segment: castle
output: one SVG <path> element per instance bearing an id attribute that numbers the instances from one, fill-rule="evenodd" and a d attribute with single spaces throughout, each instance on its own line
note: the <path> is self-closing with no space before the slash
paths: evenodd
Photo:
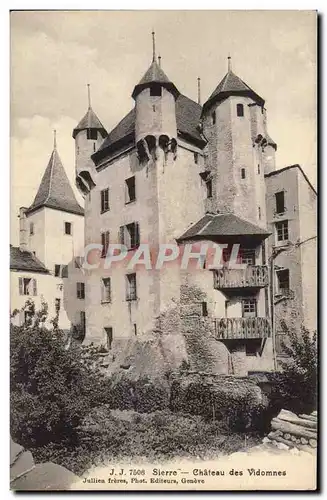
<path id="1" fill-rule="evenodd" d="M 111 356 L 111 363 L 119 367 L 133 351 L 151 349 L 160 355 L 170 370 L 185 363 L 192 369 L 227 374 L 244 375 L 250 371 L 275 370 L 281 355 L 282 320 L 299 331 L 302 322 L 311 330 L 316 329 L 316 202 L 317 194 L 299 164 L 276 170 L 275 161 L 277 145 L 268 134 L 265 100 L 234 73 L 228 57 L 228 71 L 203 105 L 190 99 L 179 92 L 177 83 L 171 81 L 163 70 L 154 50 L 151 65 L 131 92 L 136 106 L 108 133 L 92 108 L 89 93 L 89 106 L 85 115 L 74 129 L 76 168 L 76 184 L 85 201 L 84 214 L 85 247 L 96 244 L 102 248 L 99 267 L 85 271 L 85 344 L 95 343 L 106 347 Z M 178 259 L 159 269 L 138 265 L 131 269 L 127 263 L 143 244 L 148 245 L 156 256 L 164 245 L 185 250 L 188 244 L 195 245 L 187 268 L 182 270 Z M 128 250 L 127 260 L 108 269 L 103 265 L 110 244 L 123 244 Z M 212 249 L 218 244 L 223 246 L 222 265 L 215 269 L 199 251 L 200 246 Z M 231 254 L 238 244 L 237 266 L 229 265 Z"/>

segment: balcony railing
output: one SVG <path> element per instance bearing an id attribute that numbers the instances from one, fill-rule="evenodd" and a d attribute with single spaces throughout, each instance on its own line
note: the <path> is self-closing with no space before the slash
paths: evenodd
<path id="1" fill-rule="evenodd" d="M 243 269 L 234 269 L 227 267 L 222 268 L 214 271 L 214 287 L 217 289 L 250 288 L 266 287 L 268 284 L 268 267 L 261 265 L 248 265 Z"/>
<path id="2" fill-rule="evenodd" d="M 214 318 L 214 326 L 215 336 L 218 340 L 229 339 L 247 339 L 266 338 L 271 336 L 271 328 L 269 320 L 263 317 L 253 317 L 249 318 Z"/>

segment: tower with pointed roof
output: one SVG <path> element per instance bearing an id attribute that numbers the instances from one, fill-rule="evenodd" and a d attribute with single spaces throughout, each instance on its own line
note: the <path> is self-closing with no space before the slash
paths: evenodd
<path id="1" fill-rule="evenodd" d="M 91 155 L 96 151 L 97 151 L 104 139 L 108 135 L 106 130 L 93 110 L 91 104 L 90 86 L 88 83 L 88 108 L 86 113 L 74 129 L 72 134 L 75 141 L 75 158 L 76 184 L 83 197 L 88 193 L 94 184 L 94 165 L 91 159 Z"/>
<path id="2" fill-rule="evenodd" d="M 33 202 L 28 208 L 22 207 L 19 214 L 20 222 L 20 248 L 11 248 L 12 268 L 16 273 L 13 277 L 14 285 L 18 292 L 14 297 L 13 302 L 15 306 L 21 313 L 16 321 L 24 322 L 24 305 L 27 298 L 31 298 L 37 310 L 41 307 L 41 302 L 45 301 L 48 306 L 48 327 L 52 318 L 58 314 L 59 327 L 68 332 L 72 325 L 81 325 L 84 320 L 85 309 L 84 300 L 78 296 L 77 289 L 84 289 L 84 277 L 79 267 L 74 264 L 80 260 L 84 246 L 84 210 L 77 200 L 61 160 L 57 147 L 56 133 L 54 130 L 54 142 L 52 151 Z M 34 283 L 33 291 L 23 284 Z M 16 284 L 19 277 L 19 290 Z"/>
<path id="3" fill-rule="evenodd" d="M 155 49 L 155 35 L 153 31 L 153 54 L 152 63 L 138 84 L 134 88 L 132 95 L 135 101 L 135 139 L 139 156 L 141 160 L 147 161 L 149 155 L 156 156 L 158 147 L 167 155 L 170 151 L 176 157 L 177 139 L 176 102 L 179 92 L 175 86 L 166 75 L 160 66 L 157 61 Z"/>
<path id="4" fill-rule="evenodd" d="M 213 185 L 213 198 L 211 202 L 211 208 L 216 211 L 236 213 L 260 225 L 266 225 L 265 208 L 265 187 L 264 174 L 273 168 L 275 147 L 267 134 L 265 100 L 232 71 L 231 60 L 229 56 L 227 73 L 210 96 L 203 106 L 202 114 L 203 132 L 208 141 L 207 147 Z"/>

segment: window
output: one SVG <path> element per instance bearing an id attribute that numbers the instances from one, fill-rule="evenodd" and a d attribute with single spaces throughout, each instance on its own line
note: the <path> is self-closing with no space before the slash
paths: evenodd
<path id="1" fill-rule="evenodd" d="M 245 179 L 246 177 L 246 172 L 245 168 L 241 168 L 241 179 Z"/>
<path id="2" fill-rule="evenodd" d="M 134 335 L 137 336 L 137 325 L 138 324 L 134 323 Z"/>
<path id="3" fill-rule="evenodd" d="M 132 177 L 125 180 L 125 202 L 126 204 L 132 202 L 136 200 L 136 195 L 135 180 L 135 176 Z"/>
<path id="4" fill-rule="evenodd" d="M 24 278 L 20 277 L 19 280 L 19 294 L 22 295 L 32 295 L 36 296 L 37 294 L 37 283 L 35 279 L 29 278 Z"/>
<path id="5" fill-rule="evenodd" d="M 258 210 L 258 217 L 260 221 L 261 219 L 261 208 L 259 205 Z"/>
<path id="6" fill-rule="evenodd" d="M 32 221 L 30 224 L 30 235 L 34 235 L 34 224 Z"/>
<path id="7" fill-rule="evenodd" d="M 108 351 L 111 350 L 112 346 L 113 336 L 113 328 L 111 327 L 105 327 L 106 339 L 106 346 Z"/>
<path id="8" fill-rule="evenodd" d="M 243 117 L 244 115 L 244 108 L 243 104 L 237 104 L 237 116 L 239 117 Z"/>
<path id="9" fill-rule="evenodd" d="M 72 223 L 68 222 L 65 222 L 65 234 L 67 235 L 71 235 L 72 233 Z"/>
<path id="10" fill-rule="evenodd" d="M 280 214 L 285 212 L 285 200 L 284 191 L 280 191 L 280 192 L 275 193 L 276 211 L 277 214 Z"/>
<path id="11" fill-rule="evenodd" d="M 80 299 L 85 299 L 85 283 L 81 282 L 77 282 L 76 284 L 77 290 L 77 298 Z"/>
<path id="12" fill-rule="evenodd" d="M 85 311 L 80 311 L 80 322 L 82 330 L 85 336 L 86 325 L 86 322 Z"/>
<path id="13" fill-rule="evenodd" d="M 277 241 L 283 241 L 288 240 L 289 236 L 288 231 L 288 222 L 287 220 L 285 221 L 277 222 L 276 225 L 276 227 Z"/>
<path id="14" fill-rule="evenodd" d="M 260 165 L 259 163 L 257 167 L 258 171 L 258 174 L 260 174 Z"/>
<path id="15" fill-rule="evenodd" d="M 109 245 L 109 239 L 110 235 L 109 231 L 107 231 L 102 233 L 101 234 L 102 253 L 101 256 L 102 258 L 106 257 L 108 251 Z"/>
<path id="16" fill-rule="evenodd" d="M 61 301 L 60 298 L 56 298 L 55 301 L 55 310 L 56 314 L 58 314 L 60 310 Z"/>
<path id="17" fill-rule="evenodd" d="M 136 280 L 136 273 L 126 274 L 126 300 L 128 301 L 132 301 L 137 299 Z"/>
<path id="18" fill-rule="evenodd" d="M 212 114 L 211 113 L 211 118 L 213 126 L 215 123 L 216 125 L 216 113 L 214 110 Z"/>
<path id="19" fill-rule="evenodd" d="M 162 94 L 162 89 L 160 84 L 155 84 L 155 83 L 151 85 L 150 90 L 150 96 L 161 96 Z"/>
<path id="20" fill-rule="evenodd" d="M 208 316 L 208 312 L 207 301 L 206 303 L 205 301 L 201 303 L 202 309 L 202 316 L 206 317 Z"/>
<path id="21" fill-rule="evenodd" d="M 195 164 L 198 164 L 198 158 L 199 156 L 197 152 L 194 152 L 194 160 Z"/>
<path id="22" fill-rule="evenodd" d="M 101 288 L 101 302 L 103 303 L 107 303 L 111 302 L 111 280 L 109 276 L 108 278 L 104 278 L 102 279 Z"/>
<path id="23" fill-rule="evenodd" d="M 101 198 L 101 213 L 103 213 L 109 210 L 109 188 L 102 190 L 100 194 Z"/>
<path id="24" fill-rule="evenodd" d="M 120 229 L 120 243 L 124 245 L 130 250 L 135 248 L 139 246 L 140 243 L 139 224 L 135 222 L 128 224 L 125 226 L 121 226 Z"/>
<path id="25" fill-rule="evenodd" d="M 256 299 L 250 298 L 252 299 L 243 299 L 242 302 L 242 317 L 255 317 L 257 314 L 257 303 Z"/>
<path id="26" fill-rule="evenodd" d="M 97 130 L 95 129 L 87 129 L 87 139 L 92 140 L 97 140 Z"/>
<path id="27" fill-rule="evenodd" d="M 290 287 L 289 269 L 283 269 L 277 271 L 277 273 L 278 293 L 282 294 L 285 293 L 285 294 L 289 291 Z"/>
<path id="28" fill-rule="evenodd" d="M 212 198 L 212 180 L 210 179 L 206 181 L 206 186 L 207 198 Z"/>
<path id="29" fill-rule="evenodd" d="M 244 264 L 251 265 L 255 265 L 255 250 L 253 249 L 242 249 L 240 250 L 241 258 L 241 263 Z"/>
<path id="30" fill-rule="evenodd" d="M 54 273 L 55 277 L 68 278 L 68 265 L 63 265 L 55 264 L 55 268 Z"/>

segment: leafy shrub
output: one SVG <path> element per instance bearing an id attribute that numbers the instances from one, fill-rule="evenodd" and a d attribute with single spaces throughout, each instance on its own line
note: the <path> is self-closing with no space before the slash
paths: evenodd
<path id="1" fill-rule="evenodd" d="M 180 376 L 173 381 L 171 389 L 171 398 L 170 402 L 172 411 L 180 411 L 193 414 L 202 415 L 208 419 L 218 420 L 227 424 L 229 428 L 238 431 L 242 431 L 252 428 L 259 429 L 263 426 L 264 416 L 268 403 L 267 399 L 257 385 L 245 379 L 237 379 L 229 377 L 220 376 L 212 377 L 205 377 L 198 374 L 191 374 L 184 376 Z"/>
<path id="2" fill-rule="evenodd" d="M 303 325 L 301 329 L 301 335 L 294 330 L 289 330 L 285 322 L 282 326 L 285 332 L 286 341 L 282 345 L 284 352 L 287 356 L 284 361 L 281 361 L 282 371 L 276 379 L 273 396 L 272 397 L 278 401 L 279 405 L 296 413 L 310 412 L 316 409 L 317 397 L 317 337 L 315 331 L 312 335 Z"/>
<path id="3" fill-rule="evenodd" d="M 46 329 L 39 320 L 41 316 L 35 312 L 24 325 L 19 327 L 11 325 L 10 338 L 10 373 L 11 395 L 11 430 L 13 438 L 23 445 L 29 447 L 63 439 L 68 435 L 73 439 L 73 432 L 90 409 L 96 405 L 108 402 L 108 392 L 106 388 L 106 381 L 100 372 L 89 370 L 87 366 L 82 364 L 82 351 L 80 346 L 70 350 L 66 350 L 65 336 L 61 331 L 55 328 L 51 330 Z"/>
<path id="4" fill-rule="evenodd" d="M 166 408 L 169 406 L 169 389 L 167 384 L 163 381 L 159 379 L 153 379 L 146 376 L 140 377 L 136 380 L 131 379 L 128 373 L 121 372 L 118 377 L 113 377 L 110 383 L 110 399 L 112 408 L 117 408 L 121 410 L 128 410 L 132 409 L 141 413 L 153 412 L 154 411 Z"/>

